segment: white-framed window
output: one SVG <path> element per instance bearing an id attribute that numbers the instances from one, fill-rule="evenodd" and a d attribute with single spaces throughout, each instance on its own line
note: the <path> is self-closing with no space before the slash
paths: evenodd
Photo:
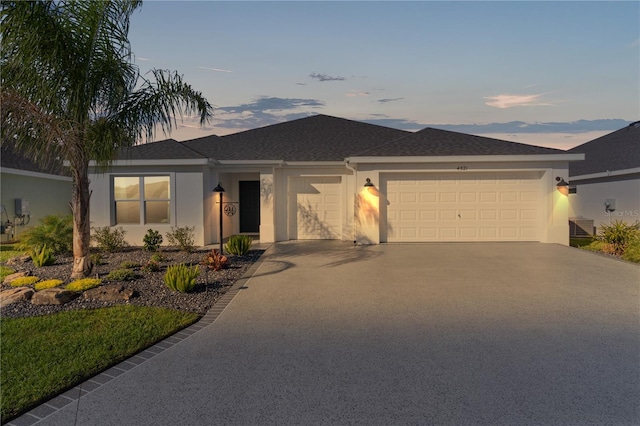
<path id="1" fill-rule="evenodd" d="M 152 176 L 113 176 L 113 195 L 114 221 L 116 225 L 127 224 L 169 224 L 171 219 L 170 214 L 171 204 L 170 175 L 154 175 Z"/>

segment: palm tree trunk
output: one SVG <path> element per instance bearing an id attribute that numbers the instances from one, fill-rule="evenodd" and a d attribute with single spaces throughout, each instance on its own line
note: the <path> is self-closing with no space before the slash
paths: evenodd
<path id="1" fill-rule="evenodd" d="M 88 173 L 88 161 L 84 160 L 78 160 L 73 166 L 74 179 L 73 180 L 72 198 L 73 226 L 73 251 L 74 259 L 71 277 L 73 279 L 83 278 L 88 276 L 92 273 L 93 265 L 90 256 L 90 208 L 89 210 L 90 197 Z"/>

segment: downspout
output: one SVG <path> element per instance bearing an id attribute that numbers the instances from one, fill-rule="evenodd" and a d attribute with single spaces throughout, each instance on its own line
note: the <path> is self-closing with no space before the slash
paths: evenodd
<path id="1" fill-rule="evenodd" d="M 352 171 L 354 178 L 354 200 L 353 223 L 352 230 L 354 239 L 353 242 L 355 246 L 357 243 L 357 221 L 356 202 L 358 194 L 357 191 L 357 184 L 356 180 L 357 176 L 357 169 L 350 165 L 350 158 L 345 158 L 345 166 L 348 170 Z"/>

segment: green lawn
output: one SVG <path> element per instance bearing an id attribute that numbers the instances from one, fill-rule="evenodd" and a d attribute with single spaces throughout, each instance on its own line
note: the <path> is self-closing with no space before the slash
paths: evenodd
<path id="1" fill-rule="evenodd" d="M 9 259 L 13 257 L 19 256 L 23 254 L 23 252 L 16 250 L 15 246 L 12 244 L 0 244 L 0 263 L 5 262 Z"/>
<path id="2" fill-rule="evenodd" d="M 95 310 L 73 311 L 38 317 L 15 319 L 3 319 L 0 323 L 1 376 L 0 387 L 1 421 L 3 423 L 71 387 L 117 363 L 194 322 L 200 317 L 196 314 L 165 309 L 134 306 L 120 306 Z"/>

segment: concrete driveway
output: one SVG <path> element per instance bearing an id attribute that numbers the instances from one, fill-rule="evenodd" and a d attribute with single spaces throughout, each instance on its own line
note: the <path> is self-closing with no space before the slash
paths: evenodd
<path id="1" fill-rule="evenodd" d="M 258 269 L 216 321 L 92 391 L 41 420 L 39 425 L 348 425 L 628 425 L 640 423 L 640 266 L 561 246 L 533 243 L 383 245 L 356 247 L 344 242 L 282 242 L 270 247 Z"/>

